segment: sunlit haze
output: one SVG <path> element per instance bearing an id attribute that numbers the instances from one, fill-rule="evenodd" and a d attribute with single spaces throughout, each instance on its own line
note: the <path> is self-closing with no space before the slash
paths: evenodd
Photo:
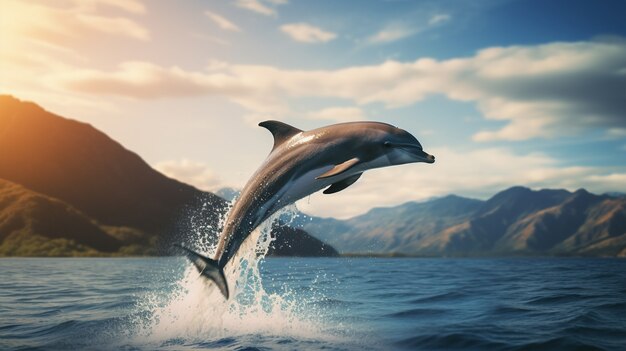
<path id="1" fill-rule="evenodd" d="M 583 187 L 593 192 L 626 191 L 626 1 L 352 1 L 312 0 L 160 1 L 111 0 L 1 1 L 0 6 L 0 93 L 35 102 L 53 113 L 92 124 L 169 176 L 212 192 L 224 187 L 241 188 L 270 151 L 273 137 L 256 123 L 273 118 L 306 130 L 344 121 L 373 120 L 386 122 L 410 131 L 437 160 L 435 164 L 417 164 L 370 171 L 349 189 L 333 195 L 316 194 L 297 203 L 300 209 L 310 214 L 343 218 L 358 215 L 374 207 L 389 206 L 451 194 L 484 198 L 513 185 L 574 190 Z"/>

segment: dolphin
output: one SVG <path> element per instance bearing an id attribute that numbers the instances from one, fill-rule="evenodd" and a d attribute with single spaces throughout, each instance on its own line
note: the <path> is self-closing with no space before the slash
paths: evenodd
<path id="1" fill-rule="evenodd" d="M 268 120 L 258 124 L 271 132 L 274 139 L 273 147 L 268 157 L 246 184 L 227 217 L 221 233 L 215 257 L 211 259 L 185 247 L 180 246 L 202 275 L 215 283 L 227 300 L 230 295 L 223 269 L 236 253 L 242 244 L 255 228 L 281 208 L 322 189 L 324 194 L 332 194 L 343 190 L 356 182 L 366 170 L 396 165 L 419 162 L 434 163 L 435 157 L 425 152 L 417 139 L 407 131 L 385 123 L 375 122 L 355 122 L 335 124 L 308 131 L 304 131 L 279 121 Z"/>

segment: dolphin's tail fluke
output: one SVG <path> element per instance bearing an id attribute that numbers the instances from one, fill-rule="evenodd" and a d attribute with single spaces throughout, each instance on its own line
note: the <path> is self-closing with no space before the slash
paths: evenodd
<path id="1" fill-rule="evenodd" d="M 220 291 L 228 300 L 229 296 L 229 291 L 228 286 L 223 269 L 219 266 L 217 261 L 206 257 L 192 250 L 181 245 L 176 244 L 174 245 L 184 250 L 187 257 L 191 261 L 201 274 L 202 276 L 211 280 L 216 284 Z"/>

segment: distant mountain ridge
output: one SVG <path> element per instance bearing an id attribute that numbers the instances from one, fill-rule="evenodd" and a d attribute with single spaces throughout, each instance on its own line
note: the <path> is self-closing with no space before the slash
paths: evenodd
<path id="1" fill-rule="evenodd" d="M 522 187 L 514 187 L 498 193 L 486 201 L 463 198 L 454 195 L 421 203 L 411 202 L 391 208 L 376 208 L 362 215 L 346 220 L 302 216 L 297 223 L 308 232 L 345 253 L 399 253 L 413 255 L 446 256 L 523 255 L 561 255 L 626 256 L 626 198 L 605 195 L 594 195 L 583 189 L 573 192 L 546 189 L 535 191 Z"/>
<path id="2" fill-rule="evenodd" d="M 54 115 L 33 103 L 21 101 L 8 95 L 0 95 L 0 255 L 55 256 L 113 254 L 128 255 L 170 253 L 171 243 L 182 241 L 192 228 L 184 214 L 202 207 L 202 219 L 205 225 L 219 229 L 219 219 L 227 209 L 227 201 L 211 193 L 202 191 L 158 173 L 138 156 L 90 125 Z M 307 255 L 325 249 L 332 254 L 332 248 L 311 237 L 304 231 L 277 228 L 275 247 L 283 249 L 283 254 Z M 287 233 L 295 235 L 298 240 L 286 237 Z"/>

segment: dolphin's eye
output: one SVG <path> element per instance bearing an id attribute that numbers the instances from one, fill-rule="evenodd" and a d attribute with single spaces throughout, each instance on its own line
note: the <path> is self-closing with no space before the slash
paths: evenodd
<path id="1" fill-rule="evenodd" d="M 390 142 L 389 141 L 385 141 L 383 145 L 386 147 L 390 147 L 392 146 Z"/>

